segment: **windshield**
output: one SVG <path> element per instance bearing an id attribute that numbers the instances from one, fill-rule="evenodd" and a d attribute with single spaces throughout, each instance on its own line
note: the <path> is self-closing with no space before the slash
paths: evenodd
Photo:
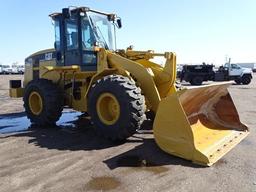
<path id="1" fill-rule="evenodd" d="M 239 65 L 235 64 L 231 64 L 231 68 L 236 69 L 240 69 L 241 67 Z"/>
<path id="2" fill-rule="evenodd" d="M 224 67 L 229 68 L 229 63 L 225 63 L 224 66 Z"/>
<path id="3" fill-rule="evenodd" d="M 113 44 L 113 24 L 109 21 L 107 16 L 98 14 L 91 12 L 89 12 L 88 15 L 90 21 L 97 39 L 98 43 L 100 43 L 100 47 L 101 46 L 107 49 L 113 50 L 114 49 Z"/>

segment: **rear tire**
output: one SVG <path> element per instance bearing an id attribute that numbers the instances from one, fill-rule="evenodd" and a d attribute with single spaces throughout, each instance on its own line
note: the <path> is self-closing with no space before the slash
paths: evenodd
<path id="1" fill-rule="evenodd" d="M 62 92 L 61 91 L 57 86 L 58 85 L 53 84 L 52 81 L 45 79 L 39 79 L 37 80 L 33 80 L 26 86 L 23 99 L 25 111 L 32 124 L 35 124 L 39 126 L 54 125 L 59 119 L 62 113 L 63 107 L 63 101 L 64 101 Z"/>
<path id="2" fill-rule="evenodd" d="M 141 89 L 136 86 L 135 82 L 126 77 L 119 75 L 108 75 L 97 81 L 92 87 L 89 93 L 88 98 L 88 111 L 91 117 L 92 122 L 94 123 L 96 132 L 100 135 L 104 137 L 115 141 L 120 140 L 124 140 L 133 135 L 140 127 L 145 118 L 145 99 L 141 92 Z M 115 112 L 111 113 L 113 109 Z M 115 105 L 112 106 L 113 102 Z"/>
<path id="3" fill-rule="evenodd" d="M 195 77 L 194 76 L 190 82 L 191 85 L 202 85 L 203 79 L 202 77 L 198 76 Z"/>
<path id="4" fill-rule="evenodd" d="M 241 84 L 241 79 L 237 79 L 233 81 L 237 82 L 235 83 L 239 85 Z"/>
<path id="5" fill-rule="evenodd" d="M 247 76 L 243 76 L 242 79 L 242 84 L 247 85 L 251 82 L 251 77 L 246 75 Z"/>

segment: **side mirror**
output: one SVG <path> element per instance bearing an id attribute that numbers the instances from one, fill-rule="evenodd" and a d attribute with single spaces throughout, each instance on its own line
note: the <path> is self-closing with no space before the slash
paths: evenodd
<path id="1" fill-rule="evenodd" d="M 57 42 L 55 40 L 54 45 L 54 49 L 57 50 Z"/>
<path id="2" fill-rule="evenodd" d="M 62 55 L 60 51 L 59 50 L 56 54 L 56 60 L 59 61 L 62 59 Z"/>
<path id="3" fill-rule="evenodd" d="M 122 27 L 122 23 L 120 18 L 119 18 L 116 20 L 118 28 L 121 28 Z"/>
<path id="4" fill-rule="evenodd" d="M 60 49 L 60 42 L 59 41 L 55 41 L 54 43 L 54 47 L 56 51 L 59 51 Z"/>

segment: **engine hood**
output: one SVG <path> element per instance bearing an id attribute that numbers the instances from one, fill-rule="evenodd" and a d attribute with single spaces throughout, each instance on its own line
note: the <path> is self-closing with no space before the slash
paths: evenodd
<path id="1" fill-rule="evenodd" d="M 252 69 L 248 68 L 242 68 L 243 70 L 244 75 L 245 73 L 248 74 L 252 74 L 252 72 L 253 74 Z"/>

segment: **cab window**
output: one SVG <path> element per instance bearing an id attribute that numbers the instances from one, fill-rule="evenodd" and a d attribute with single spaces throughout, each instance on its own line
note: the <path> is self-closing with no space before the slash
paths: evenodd
<path id="1" fill-rule="evenodd" d="M 240 69 L 240 67 L 239 66 L 235 64 L 231 64 L 231 68 L 236 69 Z"/>
<path id="2" fill-rule="evenodd" d="M 78 49 L 78 28 L 75 20 L 69 20 L 67 21 L 66 22 L 66 34 L 67 50 Z"/>
<path id="3" fill-rule="evenodd" d="M 92 29 L 90 25 L 89 21 L 87 17 L 84 17 L 82 21 L 82 48 L 85 50 L 92 50 L 93 46 L 94 46 L 95 40 Z"/>
<path id="4" fill-rule="evenodd" d="M 60 40 L 61 42 L 60 37 L 60 22 L 57 20 L 54 21 L 55 35 L 55 44 L 54 45 L 56 50 L 59 51 L 60 49 Z"/>

